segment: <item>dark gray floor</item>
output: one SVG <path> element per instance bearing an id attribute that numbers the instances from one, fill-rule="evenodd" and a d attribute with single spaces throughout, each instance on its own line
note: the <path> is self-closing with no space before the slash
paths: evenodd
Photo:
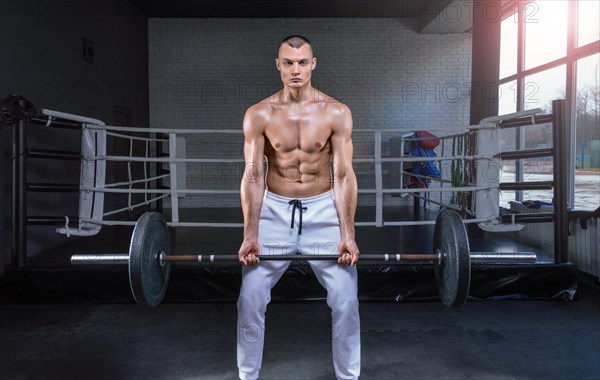
<path id="1" fill-rule="evenodd" d="M 236 332 L 236 310 L 234 302 L 212 303 L 166 303 L 156 309 L 141 308 L 128 303 L 126 273 L 108 272 L 99 280 L 99 272 L 70 272 L 69 256 L 75 253 L 94 253 L 126 250 L 132 229 L 104 227 L 100 236 L 77 240 L 30 258 L 27 264 L 38 271 L 14 271 L 4 276 L 0 308 L 0 379 L 236 379 L 237 375 L 235 352 Z M 600 379 L 600 293 L 597 287 L 584 285 L 579 288 L 579 301 L 474 301 L 459 309 L 447 309 L 440 302 L 362 303 L 362 379 Z M 272 303 L 267 314 L 266 343 L 262 379 L 332 379 L 330 316 L 324 301 L 294 303 Z M 362 252 L 431 252 L 432 227 L 358 228 L 357 237 Z M 179 253 L 230 253 L 236 251 L 241 238 L 239 229 L 178 229 L 172 230 L 175 249 Z M 475 229 L 469 234 L 472 250 L 501 251 L 527 251 L 533 249 L 501 236 L 483 233 Z M 520 289 L 554 285 L 561 276 L 540 274 L 544 281 L 515 270 L 514 274 L 494 280 L 494 287 L 509 288 L 516 283 Z M 118 293 L 121 303 L 93 304 L 76 302 L 99 302 L 91 295 L 81 301 L 80 294 L 89 292 L 88 283 L 95 285 L 94 292 Z M 411 207 L 391 211 L 386 220 L 435 218 L 433 213 L 425 210 L 416 215 Z M 194 271 L 187 276 L 184 269 L 179 274 L 181 282 L 173 281 L 170 288 L 173 292 L 185 285 L 196 289 L 203 285 Z M 207 221 L 217 216 L 226 221 L 220 210 L 204 210 L 199 214 L 190 216 L 196 221 Z M 488 286 L 478 276 L 494 277 L 492 271 L 475 272 L 473 291 Z M 536 251 L 540 264 L 553 262 L 549 253 Z M 197 302 L 196 294 L 181 299 Z M 372 219 L 363 212 L 360 216 L 365 220 Z M 240 216 L 232 213 L 230 220 Z"/>
<path id="2" fill-rule="evenodd" d="M 361 303 L 362 331 L 362 379 L 600 379 L 600 294 L 597 287 L 580 286 L 580 300 L 575 302 L 543 301 L 468 302 L 462 309 L 447 309 L 439 303 Z M 208 304 L 166 304 L 152 310 L 131 305 L 0 305 L 0 379 L 235 379 L 237 375 L 235 353 L 235 328 L 236 310 L 234 303 Z M 267 315 L 266 345 L 262 374 L 264 379 L 334 379 L 330 351 L 331 342 L 329 309 L 323 302 L 271 303 Z"/>

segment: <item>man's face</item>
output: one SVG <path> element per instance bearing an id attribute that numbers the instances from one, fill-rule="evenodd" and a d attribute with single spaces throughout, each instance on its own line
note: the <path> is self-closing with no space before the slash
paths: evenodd
<path id="1" fill-rule="evenodd" d="M 276 62 L 277 69 L 279 70 L 283 84 L 292 88 L 301 88 L 310 82 L 312 71 L 316 66 L 316 59 L 313 55 L 310 45 L 306 44 L 297 49 L 292 47 L 287 44 L 283 44 L 280 48 Z"/>

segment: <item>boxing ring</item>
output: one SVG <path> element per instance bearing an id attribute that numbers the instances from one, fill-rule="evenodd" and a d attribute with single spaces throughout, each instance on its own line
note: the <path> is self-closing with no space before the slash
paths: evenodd
<path id="1" fill-rule="evenodd" d="M 437 127 L 427 129 L 441 135 L 432 137 L 414 137 L 414 129 L 354 129 L 354 141 L 365 140 L 364 136 L 372 136 L 374 157 L 355 157 L 353 163 L 372 165 L 376 185 L 372 188 L 359 187 L 359 194 L 372 194 L 375 198 L 375 218 L 371 221 L 356 221 L 356 227 L 372 227 L 434 225 L 435 220 L 409 221 L 383 220 L 384 195 L 407 196 L 461 212 L 464 224 L 477 224 L 482 230 L 490 232 L 519 231 L 527 223 L 554 221 L 555 239 L 555 263 L 567 262 L 568 218 L 566 200 L 566 162 L 564 101 L 554 101 L 552 114 L 542 116 L 539 109 L 484 119 L 478 125 Z M 104 225 L 119 226 L 134 226 L 136 220 L 124 220 L 122 216 L 137 209 L 166 211 L 168 227 L 241 228 L 243 223 L 232 223 L 180 221 L 179 198 L 187 195 L 204 194 L 239 194 L 239 189 L 226 188 L 220 189 L 185 188 L 185 164 L 234 164 L 245 171 L 243 157 L 229 158 L 199 158 L 185 157 L 185 138 L 206 135 L 232 135 L 241 141 L 243 131 L 236 129 L 225 130 L 110 126 L 100 120 L 44 109 L 41 113 L 15 122 L 14 198 L 17 205 L 13 222 L 15 229 L 15 253 L 18 263 L 24 263 L 27 225 L 58 225 L 57 232 L 69 236 L 91 236 L 97 234 Z M 26 194 L 33 187 L 25 181 L 26 159 L 81 160 L 80 182 L 76 188 L 60 184 L 37 185 L 34 191 L 79 191 L 79 215 L 60 215 L 38 218 L 27 215 Z M 553 214 L 522 214 L 500 215 L 499 198 L 501 190 L 553 189 L 555 205 Z M 536 182 L 499 183 L 502 161 L 535 157 L 552 157 L 554 162 L 554 181 Z M 504 129 L 534 125 L 552 123 L 553 148 L 500 152 L 499 133 Z M 81 131 L 81 152 L 29 149 L 27 145 L 26 130 L 36 125 L 45 128 L 65 128 Z M 406 165 L 429 163 L 437 165 L 443 174 L 443 163 L 459 166 L 472 177 L 458 181 L 411 173 L 406 170 Z M 433 138 L 441 142 L 434 157 L 418 157 L 407 155 L 405 145 Z M 127 164 L 127 180 L 107 183 L 107 165 L 110 161 Z M 400 157 L 383 156 L 382 151 L 384 137 L 400 136 Z M 107 155 L 107 142 L 108 138 L 124 140 L 129 148 L 129 155 Z M 128 200 L 125 207 L 105 211 L 104 197 L 108 194 L 124 194 Z M 399 170 L 399 184 L 385 188 L 382 167 L 387 164 L 398 165 L 391 169 Z M 430 181 L 428 188 L 407 188 L 406 183 L 408 175 Z M 453 140 L 453 148 L 457 138 L 464 139 L 460 151 L 454 149 L 448 155 L 449 140 Z M 133 176 L 131 168 L 135 163 L 144 166 L 140 177 Z M 458 204 L 447 201 L 448 196 L 468 199 L 468 204 Z M 133 155 L 135 144 L 143 154 Z M 168 203 L 168 208 L 163 210 L 163 203 Z M 135 201 L 135 196 L 144 198 Z"/>
<path id="2" fill-rule="evenodd" d="M 363 296 L 370 300 L 429 299 L 436 296 L 427 274 L 439 270 L 422 267 L 444 263 L 444 258 L 422 263 L 368 263 L 371 255 L 376 262 L 384 246 L 377 246 L 379 230 L 391 230 L 401 244 L 408 237 L 407 246 L 385 257 L 405 257 L 411 243 L 416 245 L 417 257 L 431 256 L 429 244 L 410 234 L 437 230 L 436 221 L 426 217 L 436 208 L 458 214 L 461 228 L 475 233 L 466 240 L 473 242 L 474 253 L 467 248 L 465 257 L 473 266 L 473 275 L 456 279 L 462 289 L 471 282 L 476 285 L 468 295 L 476 299 L 514 296 L 573 299 L 576 293 L 577 268 L 568 262 L 567 241 L 569 217 L 566 202 L 566 163 L 564 101 L 556 100 L 551 114 L 541 114 L 539 109 L 484 119 L 477 125 L 428 128 L 437 135 L 400 128 L 378 129 L 354 129 L 354 145 L 363 144 L 353 160 L 359 181 L 359 205 L 362 197 L 371 203 L 368 216 L 357 214 L 357 238 L 374 239 L 374 255 L 364 251 L 365 259 L 360 268 L 365 288 Z M 79 271 L 72 265 L 108 265 L 115 270 L 97 276 L 105 278 L 132 259 L 132 253 L 93 251 L 95 246 L 86 247 L 86 239 L 104 245 L 100 232 L 104 226 L 115 233 L 137 226 L 139 216 L 150 211 L 160 211 L 173 235 L 180 230 L 183 246 L 196 247 L 197 241 L 188 241 L 187 228 L 199 228 L 200 244 L 213 244 L 213 229 L 230 244 L 243 226 L 240 215 L 232 220 L 218 216 L 221 222 L 211 222 L 210 209 L 201 209 L 202 214 L 189 215 L 197 210 L 188 206 L 196 195 L 239 200 L 238 184 L 247 169 L 242 156 L 242 130 L 228 130 L 110 126 L 100 120 L 51 110 L 43 110 L 18 118 L 9 124 L 14 130 L 14 165 L 13 266 L 27 270 L 27 227 L 39 225 L 54 227 L 57 234 L 77 238 L 82 248 L 71 256 L 71 265 L 65 268 L 68 277 L 77 278 Z M 181 299 L 217 299 L 233 299 L 239 288 L 239 266 L 224 263 L 201 269 L 210 275 L 199 279 L 207 285 L 188 287 L 178 279 L 169 294 L 186 289 Z M 499 208 L 499 195 L 503 190 L 552 189 L 555 202 L 553 213 L 510 213 Z M 542 182 L 500 182 L 501 161 L 550 156 L 554 162 L 554 180 Z M 532 246 L 495 244 L 480 237 L 498 235 L 501 242 L 505 233 L 519 232 L 529 223 L 554 222 L 554 252 L 532 252 Z M 504 152 L 500 148 L 500 133 L 506 129 L 552 123 L 553 147 Z M 29 183 L 26 178 L 28 160 L 72 161 L 79 164 L 79 183 Z M 77 214 L 68 215 L 34 216 L 27 213 L 27 192 L 69 192 L 77 195 Z M 80 152 L 28 147 L 27 132 L 33 128 L 66 129 L 81 135 Z M 186 143 L 224 141 L 222 159 L 203 151 L 204 157 L 187 157 Z M 301 283 L 309 298 L 320 297 L 320 290 L 305 282 L 305 270 L 291 272 L 283 281 L 292 295 Z M 186 179 L 200 165 L 220 165 L 221 175 L 209 170 L 210 176 L 199 186 L 187 186 Z M 413 218 L 397 213 L 407 203 L 400 198 L 413 198 Z M 435 148 L 426 156 L 414 154 L 414 146 L 430 146 L 435 139 Z M 196 279 L 197 273 L 193 266 L 175 269 Z M 424 166 L 436 167 L 439 173 L 434 175 L 414 170 Z M 372 186 L 361 185 L 360 176 L 372 177 Z M 231 255 L 232 249 L 221 250 L 217 261 Z M 114 144 L 122 145 L 118 154 L 110 154 Z M 458 237 L 455 230 L 445 235 L 452 240 Z M 231 216 L 231 212 L 221 209 L 217 215 Z M 55 251 L 63 263 L 66 252 Z M 118 207 L 112 198 L 117 196 L 123 201 Z M 73 288 L 93 286 L 84 281 Z M 420 201 L 432 205 L 427 209 L 420 207 Z M 416 210 L 429 210 L 419 218 Z M 235 177 L 235 188 L 222 185 L 231 183 Z M 184 249 L 184 256 L 196 258 Z"/>

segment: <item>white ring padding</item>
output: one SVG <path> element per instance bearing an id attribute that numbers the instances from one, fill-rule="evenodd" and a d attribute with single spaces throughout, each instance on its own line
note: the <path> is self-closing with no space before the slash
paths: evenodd
<path id="1" fill-rule="evenodd" d="M 400 254 L 396 254 L 396 261 L 401 261 L 401 255 Z"/>
<path id="2" fill-rule="evenodd" d="M 66 113 L 58 111 L 55 111 L 47 109 L 42 109 L 41 113 L 47 116 L 52 116 L 63 119 L 84 123 L 82 127 L 85 128 L 86 125 L 92 125 L 98 129 L 106 129 L 106 124 L 102 121 L 98 119 L 91 118 L 78 115 Z"/>
<path id="3" fill-rule="evenodd" d="M 69 217 L 67 216 L 65 216 L 65 226 L 66 236 L 68 237 L 72 236 L 70 234 L 69 221 Z"/>
<path id="4" fill-rule="evenodd" d="M 202 255 L 198 255 L 197 257 L 197 261 L 199 262 L 202 262 L 203 256 Z"/>
<path id="5" fill-rule="evenodd" d="M 495 223 L 478 223 L 478 227 L 484 231 L 489 232 L 497 233 L 498 232 L 514 232 L 522 230 L 524 227 L 524 225 L 518 224 L 505 224 L 499 223 L 493 222 Z"/>
<path id="6" fill-rule="evenodd" d="M 56 233 L 72 236 L 70 235 L 81 237 L 86 237 L 93 236 L 97 235 L 100 231 L 100 227 L 99 226 L 96 228 L 80 228 L 74 229 L 76 228 L 70 228 L 66 229 L 62 227 L 56 229 Z"/>
<path id="7" fill-rule="evenodd" d="M 533 109 L 520 111 L 514 113 L 506 114 L 498 116 L 493 116 L 485 118 L 480 121 L 480 124 L 491 125 L 495 126 L 505 120 L 515 119 L 538 114 L 544 111 L 540 108 Z"/>
<path id="8" fill-rule="evenodd" d="M 384 254 L 384 261 L 389 261 L 389 254 Z"/>

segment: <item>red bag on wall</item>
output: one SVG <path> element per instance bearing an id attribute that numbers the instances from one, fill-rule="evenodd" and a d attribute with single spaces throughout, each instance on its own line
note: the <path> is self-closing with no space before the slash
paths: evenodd
<path id="1" fill-rule="evenodd" d="M 439 145 L 440 141 L 436 136 L 426 131 L 419 131 L 417 137 L 424 138 L 429 138 L 425 140 L 419 140 L 419 144 L 421 148 L 434 150 L 432 149 L 434 149 Z"/>

